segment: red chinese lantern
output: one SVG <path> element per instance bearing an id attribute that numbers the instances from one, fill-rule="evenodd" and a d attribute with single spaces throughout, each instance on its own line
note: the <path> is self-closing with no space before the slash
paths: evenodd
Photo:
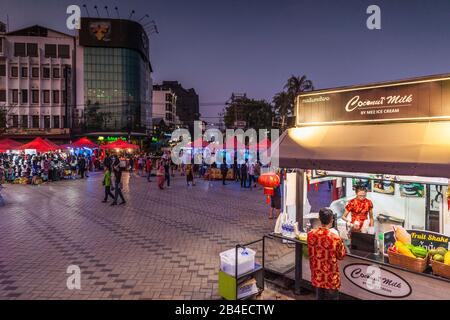
<path id="1" fill-rule="evenodd" d="M 259 178 L 258 179 L 258 183 L 264 187 L 264 193 L 266 196 L 266 203 L 269 204 L 270 202 L 270 196 L 274 196 L 274 188 L 278 187 L 280 184 L 280 180 L 279 176 L 275 173 L 271 172 L 273 173 L 269 173 L 261 174 Z"/>

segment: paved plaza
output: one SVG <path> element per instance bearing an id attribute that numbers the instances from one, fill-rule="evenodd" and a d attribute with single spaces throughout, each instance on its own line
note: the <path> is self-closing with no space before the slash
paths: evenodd
<path id="1" fill-rule="evenodd" d="M 171 188 L 159 190 L 155 182 L 148 183 L 146 179 L 133 174 L 124 176 L 124 194 L 127 201 L 126 205 L 113 207 L 103 202 L 102 174 L 95 173 L 85 180 L 75 180 L 47 183 L 39 186 L 21 185 L 6 185 L 2 192 L 6 205 L 0 208 L 0 299 L 218 299 L 217 277 L 219 265 L 219 253 L 236 245 L 259 239 L 265 234 L 272 231 L 275 221 L 267 218 L 268 214 L 262 189 L 257 190 L 241 189 L 237 183 L 231 182 L 224 187 L 219 181 L 209 182 L 197 179 L 197 186 L 187 188 L 184 178 L 177 176 L 172 182 Z M 71 275 L 66 272 L 69 265 L 78 265 L 81 270 L 81 290 L 69 290 L 66 285 L 67 278 Z M 268 259 L 274 257 L 285 249 L 275 242 L 267 245 Z M 270 285 L 263 298 L 281 298 L 277 292 L 271 294 Z M 259 259 L 262 248 L 257 246 Z"/>

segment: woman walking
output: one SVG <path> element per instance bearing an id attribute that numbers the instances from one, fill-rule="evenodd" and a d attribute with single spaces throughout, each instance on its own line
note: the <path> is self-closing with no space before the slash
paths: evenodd
<path id="1" fill-rule="evenodd" d="M 191 182 L 192 186 L 195 186 L 194 181 L 193 182 L 194 177 L 193 168 L 191 164 L 188 164 L 186 167 L 186 176 L 187 186 L 191 186 L 190 185 Z"/>
<path id="2" fill-rule="evenodd" d="M 164 189 L 165 175 L 165 170 L 163 161 L 160 161 L 159 166 L 157 172 L 157 179 L 158 187 L 162 190 Z"/>

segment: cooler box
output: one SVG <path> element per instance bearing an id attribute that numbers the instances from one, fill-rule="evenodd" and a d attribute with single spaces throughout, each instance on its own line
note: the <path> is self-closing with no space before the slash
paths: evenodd
<path id="1" fill-rule="evenodd" d="M 238 248 L 238 276 L 253 270 L 255 265 L 255 256 L 256 252 L 249 248 Z M 220 269 L 224 272 L 236 278 L 235 271 L 236 273 L 236 248 L 234 248 L 220 253 Z"/>

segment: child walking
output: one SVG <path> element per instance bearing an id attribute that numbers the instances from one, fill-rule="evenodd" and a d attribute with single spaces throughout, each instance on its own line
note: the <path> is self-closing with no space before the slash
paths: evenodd
<path id="1" fill-rule="evenodd" d="M 106 166 L 105 166 L 103 182 L 103 184 L 105 188 L 105 196 L 103 201 L 101 202 L 106 203 L 109 195 L 114 201 L 115 198 L 111 191 L 111 173 L 108 167 Z"/>

